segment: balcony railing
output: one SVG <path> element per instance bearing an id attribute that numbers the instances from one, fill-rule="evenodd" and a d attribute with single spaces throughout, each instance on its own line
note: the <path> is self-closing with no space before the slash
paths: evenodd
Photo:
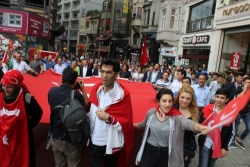
<path id="1" fill-rule="evenodd" d="M 200 31 L 208 29 L 211 29 L 213 27 L 214 17 L 215 16 L 211 16 L 209 17 L 200 19 L 189 21 L 187 23 L 187 32 L 191 32 Z"/>

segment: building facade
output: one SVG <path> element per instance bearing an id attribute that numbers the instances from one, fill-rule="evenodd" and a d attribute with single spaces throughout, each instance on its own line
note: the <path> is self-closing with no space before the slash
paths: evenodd
<path id="1" fill-rule="evenodd" d="M 158 63 L 159 59 L 159 55 L 160 43 L 159 44 L 156 40 L 157 36 L 157 32 L 158 28 L 160 11 L 159 9 L 161 8 L 161 0 L 145 0 L 143 6 L 142 26 L 142 32 L 141 30 L 142 37 L 142 41 L 145 36 L 147 40 L 146 40 L 148 56 L 149 56 L 150 63 Z"/>
<path id="2" fill-rule="evenodd" d="M 59 35 L 59 31 L 55 32 L 54 30 L 58 30 L 58 26 L 54 23 L 56 23 L 56 16 L 57 4 L 57 0 L 48 0 L 41 2 L 43 1 L 29 0 L 21 0 L 23 1 L 15 0 L 7 0 L 5 1 L 0 1 L 0 7 L 4 7 L 3 8 L 12 10 L 21 11 L 26 12 L 24 11 L 29 11 L 37 15 L 38 15 L 40 21 L 41 18 L 48 19 L 50 24 L 49 23 L 49 27 L 46 28 L 49 28 L 50 34 L 48 38 L 49 39 L 45 45 L 43 47 L 47 49 L 52 51 L 54 50 L 55 36 Z M 42 27 L 37 30 L 40 31 Z M 0 18 L 0 20 L 2 16 L 1 14 Z M 11 39 L 14 40 L 16 39 Z"/>
<path id="3" fill-rule="evenodd" d="M 131 31 L 128 48 L 128 54 L 129 52 L 131 62 L 138 62 L 140 57 L 141 51 L 141 39 L 142 35 L 140 33 L 142 29 L 142 17 L 144 0 L 133 0 L 131 8 L 131 14 L 132 18 L 130 28 L 131 26 L 130 33 Z"/>
<path id="4" fill-rule="evenodd" d="M 161 44 L 160 49 L 159 63 L 161 64 L 164 62 L 171 64 L 175 63 L 175 59 L 177 56 L 178 49 L 179 45 L 179 40 L 181 35 L 183 23 L 184 8 L 184 1 L 180 0 L 179 1 L 175 1 L 163 0 L 165 1 L 161 1 L 161 4 L 159 12 L 160 12 L 159 17 L 160 19 L 157 21 L 159 22 L 156 41 Z"/>
<path id="5" fill-rule="evenodd" d="M 42 17 L 31 12 L 19 10 L 15 10 L 1 7 L 0 10 L 0 49 L 5 51 L 8 49 L 13 52 L 18 51 L 16 52 L 21 52 L 26 53 L 27 57 L 30 61 L 37 50 L 48 50 L 48 46 L 50 33 L 50 24 L 49 20 Z"/>
<path id="6" fill-rule="evenodd" d="M 186 67 L 189 66 L 195 69 L 201 68 L 204 63 L 206 66 L 208 71 L 214 71 L 217 65 L 214 61 L 214 57 L 218 56 L 218 49 L 216 49 L 217 46 L 215 41 L 215 37 L 217 34 L 215 27 L 214 20 L 216 8 L 216 0 L 205 0 L 207 1 L 199 0 L 190 0 L 186 2 L 185 7 L 183 13 L 185 13 L 184 18 L 183 30 L 181 34 L 178 52 L 178 56 L 176 59 L 176 65 L 182 65 Z"/>
<path id="7" fill-rule="evenodd" d="M 82 16 L 84 16 L 84 5 L 85 5 L 84 1 L 78 0 L 56 0 L 58 1 L 57 12 L 57 20 L 56 18 L 57 25 L 61 25 L 62 24 L 65 28 L 66 29 L 62 35 L 57 38 L 57 40 L 58 50 L 61 52 L 76 53 L 78 35 L 79 23 Z"/>
<path id="8" fill-rule="evenodd" d="M 215 37 L 218 42 L 218 57 L 215 59 L 218 63 L 216 67 L 216 71 L 224 72 L 228 74 L 232 71 L 236 73 L 248 73 L 249 75 L 250 65 L 249 55 L 250 47 L 250 0 L 237 0 L 239 1 L 231 0 L 217 1 L 217 8 L 215 17 L 216 29 L 218 36 Z"/>

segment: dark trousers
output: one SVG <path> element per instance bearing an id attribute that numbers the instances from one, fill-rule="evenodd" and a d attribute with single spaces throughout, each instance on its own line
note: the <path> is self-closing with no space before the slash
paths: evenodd
<path id="1" fill-rule="evenodd" d="M 153 146 L 148 143 L 146 143 L 143 154 L 140 164 L 140 167 L 168 167 L 168 147 L 157 147 Z"/>
<path id="2" fill-rule="evenodd" d="M 89 150 L 90 164 L 91 167 L 102 167 L 104 162 L 105 166 L 106 167 L 118 167 L 118 162 L 119 152 L 114 154 L 110 154 L 110 155 L 105 154 L 106 150 L 106 146 L 98 146 L 91 143 L 90 146 Z"/>

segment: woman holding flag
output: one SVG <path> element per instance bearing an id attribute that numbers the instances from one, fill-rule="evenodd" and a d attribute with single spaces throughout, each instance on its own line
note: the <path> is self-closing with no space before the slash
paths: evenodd
<path id="1" fill-rule="evenodd" d="M 174 100 L 172 91 L 168 89 L 162 88 L 156 95 L 156 99 L 158 106 L 157 108 L 153 108 L 148 111 L 145 118 L 142 122 L 133 124 L 135 128 L 141 129 L 145 128 L 145 130 L 142 143 L 136 159 L 136 163 L 143 167 L 167 167 L 165 166 L 174 167 L 184 167 L 183 152 L 183 144 L 184 132 L 185 130 L 198 131 L 202 132 L 202 134 L 207 134 L 209 131 L 209 127 L 201 125 L 193 121 L 187 119 L 183 116 L 181 112 L 174 108 L 173 107 L 173 102 Z"/>
<path id="2" fill-rule="evenodd" d="M 217 128 L 213 130 L 206 136 L 199 136 L 198 142 L 199 144 L 200 149 L 199 154 L 199 167 L 214 167 L 215 163 L 218 158 L 222 158 L 226 156 L 230 145 L 233 139 L 232 128 L 232 124 L 230 123 L 225 125 L 220 128 Z M 229 92 L 225 89 L 221 88 L 216 91 L 215 98 L 215 104 L 210 104 L 204 107 L 204 108 L 201 113 L 200 119 L 200 123 L 202 123 L 202 125 L 206 125 L 213 126 L 213 122 L 215 122 L 216 117 L 217 117 L 226 105 L 227 100 L 228 102 Z"/>
<path id="3" fill-rule="evenodd" d="M 34 97 L 25 90 L 23 88 L 23 76 L 20 71 L 16 70 L 11 70 L 6 72 L 1 80 L 0 103 L 0 136 L 1 140 L 0 145 L 0 150 L 1 154 L 0 159 L 0 167 L 36 167 L 35 158 L 35 145 L 34 141 L 32 128 L 36 126 L 39 122 L 42 116 L 42 110 L 40 106 Z"/>

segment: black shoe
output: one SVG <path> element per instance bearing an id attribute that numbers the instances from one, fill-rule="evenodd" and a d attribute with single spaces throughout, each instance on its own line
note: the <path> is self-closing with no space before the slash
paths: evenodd
<path id="1" fill-rule="evenodd" d="M 237 140 L 235 141 L 238 146 L 242 149 L 246 149 L 245 148 L 242 142 L 240 142 Z"/>
<path id="2" fill-rule="evenodd" d="M 230 146 L 230 148 L 237 148 L 235 144 L 235 142 L 232 142 Z"/>

